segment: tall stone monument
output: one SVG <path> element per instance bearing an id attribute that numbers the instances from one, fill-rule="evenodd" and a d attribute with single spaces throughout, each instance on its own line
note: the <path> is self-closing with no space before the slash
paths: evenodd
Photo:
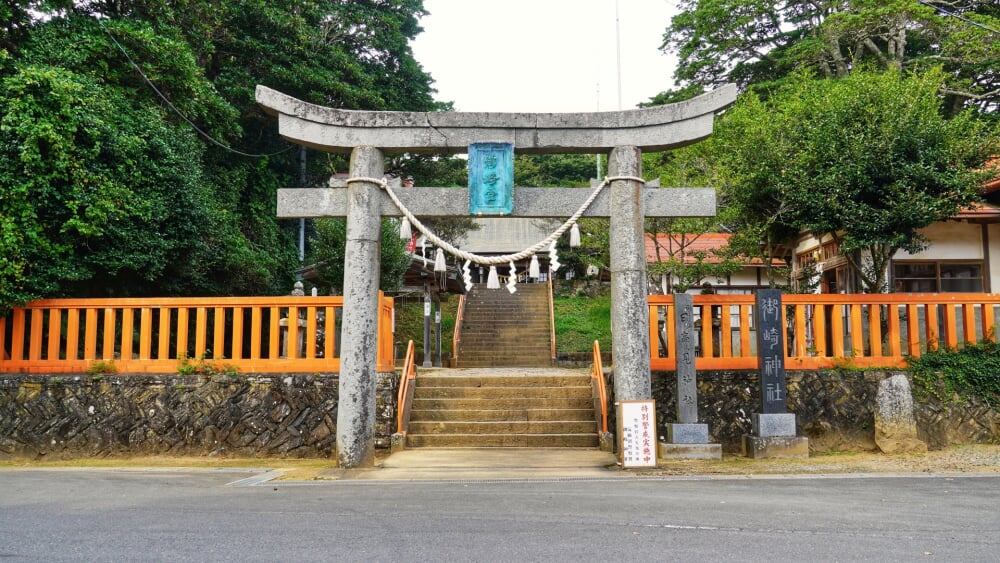
<path id="1" fill-rule="evenodd" d="M 758 290 L 754 312 L 760 383 L 759 388 L 761 400 L 760 411 L 752 414 L 752 433 L 743 435 L 743 454 L 756 459 L 765 458 L 789 458 L 808 457 L 808 438 L 796 436 L 796 416 L 786 411 L 787 389 L 784 363 L 785 355 L 785 329 L 780 290 Z"/>
<path id="2" fill-rule="evenodd" d="M 610 217 L 612 289 L 613 356 L 617 400 L 647 399 L 651 397 L 643 217 L 699 217 L 715 215 L 715 192 L 711 189 L 689 188 L 653 189 L 645 187 L 641 167 L 641 151 L 659 151 L 694 143 L 711 135 L 715 113 L 735 101 L 736 85 L 729 85 L 679 104 L 616 112 L 523 114 L 438 112 L 434 113 L 347 111 L 313 105 L 258 85 L 257 100 L 267 112 L 277 116 L 280 135 L 291 141 L 327 152 L 351 152 L 349 187 L 278 190 L 278 217 L 285 218 L 348 216 L 347 254 L 352 282 L 345 290 L 340 401 L 337 420 L 338 463 L 343 467 L 369 467 L 375 458 L 373 429 L 377 302 L 370 297 L 377 292 L 380 216 L 402 216 L 401 205 L 418 217 L 468 216 L 471 207 L 469 189 L 412 187 L 397 193 L 398 205 L 380 188 L 383 156 L 389 153 L 463 154 L 474 143 L 509 143 L 515 152 L 609 154 L 609 188 L 597 193 L 589 189 L 516 188 L 509 213 L 500 213 L 514 217 L 568 218 L 585 206 L 582 216 Z"/>
<path id="3" fill-rule="evenodd" d="M 693 297 L 685 293 L 674 295 L 674 354 L 676 358 L 676 400 L 677 422 L 667 424 L 666 442 L 659 442 L 658 457 L 668 459 L 721 459 L 722 453 L 721 444 L 709 442 L 708 424 L 698 422 L 697 385 L 697 378 L 695 366 L 695 333 L 693 317 Z M 703 330 L 711 330 L 711 325 L 703 319 Z"/>

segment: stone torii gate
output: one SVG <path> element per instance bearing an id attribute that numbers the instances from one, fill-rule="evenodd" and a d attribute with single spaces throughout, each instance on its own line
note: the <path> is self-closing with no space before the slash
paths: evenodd
<path id="1" fill-rule="evenodd" d="M 310 104 L 259 85 L 255 96 L 266 111 L 278 117 L 280 135 L 293 142 L 328 152 L 350 152 L 350 181 L 346 188 L 283 189 L 278 192 L 278 218 L 347 217 L 344 296 L 339 403 L 336 434 L 338 462 L 341 467 L 362 467 L 374 464 L 374 441 L 379 255 L 381 216 L 403 216 L 376 180 L 383 178 L 385 153 L 465 154 L 472 143 L 487 142 L 512 143 L 515 151 L 529 154 L 560 153 L 608 154 L 609 188 L 600 192 L 582 216 L 610 218 L 611 309 L 615 395 L 619 401 L 651 398 L 644 217 L 702 217 L 715 215 L 715 190 L 704 188 L 649 189 L 641 181 L 641 151 L 661 151 L 697 142 L 711 135 L 715 113 L 736 101 L 736 85 L 729 85 L 682 103 L 633 110 L 589 113 L 531 113 L 392 112 L 340 110 Z M 515 188 L 512 217 L 571 217 L 591 195 L 591 189 Z M 469 215 L 468 189 L 416 187 L 395 192 L 401 203 L 417 217 Z"/>

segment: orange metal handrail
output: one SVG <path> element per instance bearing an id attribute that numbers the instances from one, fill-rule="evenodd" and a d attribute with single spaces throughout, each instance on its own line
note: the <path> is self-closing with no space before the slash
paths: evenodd
<path id="1" fill-rule="evenodd" d="M 940 294 L 787 294 L 782 297 L 786 323 L 786 369 L 821 369 L 844 365 L 856 367 L 906 367 L 908 359 L 942 347 L 957 348 L 993 339 L 996 323 L 1000 321 L 1000 294 L 946 293 Z M 716 295 L 693 295 L 698 348 L 695 366 L 700 370 L 757 369 L 757 363 L 753 307 L 754 295 Z M 670 337 L 661 341 L 659 327 L 672 331 L 674 310 L 672 295 L 649 296 L 651 368 L 655 370 L 673 370 L 676 366 Z"/>
<path id="2" fill-rule="evenodd" d="M 551 268 L 547 278 L 549 311 L 550 329 L 550 338 L 551 358 L 554 363 L 557 359 L 555 326 L 554 313 L 554 300 Z"/>
<path id="3" fill-rule="evenodd" d="M 414 347 L 414 341 L 410 340 L 408 344 L 403 369 L 400 380 L 397 401 L 397 433 L 405 435 L 408 430 L 416 373 L 416 369 Z"/>
<path id="4" fill-rule="evenodd" d="M 600 404 L 601 420 L 600 418 L 601 434 L 608 434 L 607 397 L 599 341 L 595 340 L 593 344 L 593 362 L 591 371 L 592 383 L 596 385 L 598 398 Z"/>
<path id="5" fill-rule="evenodd" d="M 464 312 L 466 301 L 466 295 L 462 294 L 459 298 L 453 332 L 453 337 L 452 354 L 453 362 L 452 367 L 457 366 L 458 357 L 461 338 L 462 323 L 464 318 Z"/>
<path id="6" fill-rule="evenodd" d="M 118 372 L 172 373 L 185 360 L 217 361 L 249 373 L 288 372 L 335 372 L 340 370 L 338 353 L 339 329 L 337 319 L 344 298 L 331 296 L 310 297 L 281 296 L 271 297 L 72 299 L 39 300 L 14 309 L 6 318 L 0 318 L 0 373 L 83 373 L 96 362 L 113 362 Z M 381 373 L 394 370 L 392 331 L 393 300 L 379 293 L 377 368 Z"/>

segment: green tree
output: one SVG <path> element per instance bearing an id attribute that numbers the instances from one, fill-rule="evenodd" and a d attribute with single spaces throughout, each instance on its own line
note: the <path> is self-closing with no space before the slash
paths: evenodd
<path id="1" fill-rule="evenodd" d="M 344 264 L 346 244 L 346 220 L 339 218 L 316 220 L 316 234 L 312 243 L 311 260 L 319 277 L 319 285 L 325 288 L 331 288 L 338 293 L 343 291 L 344 277 L 351 274 L 345 271 Z M 379 290 L 392 291 L 402 288 L 404 274 L 412 262 L 406 251 L 406 242 L 399 238 L 398 222 L 390 219 L 382 219 L 382 238 L 380 246 L 380 255 Z"/>
<path id="2" fill-rule="evenodd" d="M 730 188 L 744 202 L 757 201 L 781 216 L 772 222 L 834 238 L 867 292 L 885 292 L 886 270 L 893 255 L 900 249 L 915 253 L 927 245 L 918 229 L 950 217 L 977 199 L 977 189 L 984 177 L 983 164 L 997 148 L 996 136 L 967 111 L 951 119 L 944 119 L 938 93 L 945 76 L 939 70 L 918 75 L 891 71 L 879 73 L 856 71 L 851 76 L 837 81 L 817 80 L 800 74 L 765 102 L 753 95 L 746 95 L 720 122 L 715 142 Z M 762 209 L 744 204 L 745 211 L 758 214 Z"/>
<path id="3" fill-rule="evenodd" d="M 0 219 L 0 308 L 45 295 L 206 295 L 286 293 L 296 264 L 293 232 L 298 223 L 276 220 L 275 189 L 299 184 L 299 153 L 278 136 L 276 124 L 254 102 L 254 87 L 263 83 L 311 102 L 352 109 L 430 110 L 446 106 L 433 101 L 430 78 L 413 59 L 408 43 L 420 30 L 417 19 L 424 13 L 421 1 L 296 2 L 100 1 L 12 1 L 0 6 Z M 338 156 L 311 152 L 305 185 L 317 185 L 346 163 Z"/>
<path id="4" fill-rule="evenodd" d="M 767 2 L 760 0 L 683 0 L 664 36 L 663 49 L 680 57 L 675 77 L 679 86 L 712 88 L 726 82 L 735 82 L 743 87 L 779 82 L 797 69 L 808 68 L 822 77 L 844 77 L 863 65 L 877 64 L 882 69 L 915 70 L 944 65 L 948 78 L 940 90 L 949 96 L 948 110 L 956 112 L 968 102 L 987 110 L 995 110 L 1000 96 L 1000 76 L 996 71 L 1000 62 L 1000 42 L 995 31 L 1000 25 L 1000 4 L 985 0 L 935 1 L 905 0 L 822 0 L 811 2 Z"/>

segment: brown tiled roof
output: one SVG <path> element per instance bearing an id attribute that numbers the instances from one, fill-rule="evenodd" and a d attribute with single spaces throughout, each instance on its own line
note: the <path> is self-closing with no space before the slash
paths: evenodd
<path id="1" fill-rule="evenodd" d="M 987 220 L 994 221 L 1000 219 L 1000 209 L 992 205 L 984 203 L 976 203 L 959 211 L 953 218 L 963 220 L 978 220 L 982 221 Z"/>
<path id="2" fill-rule="evenodd" d="M 726 248 L 732 235 L 727 233 L 709 233 L 684 235 L 683 241 L 680 235 L 672 236 L 660 233 L 656 238 L 659 244 L 662 257 L 667 257 L 671 254 L 681 252 L 681 242 L 685 243 L 683 247 L 686 263 L 693 263 L 697 260 L 692 254 L 704 252 L 706 255 L 705 262 L 716 263 L 723 261 L 716 253 Z M 653 263 L 657 261 L 653 236 L 647 232 L 645 239 L 645 248 L 647 263 Z M 756 257 L 749 259 L 743 257 L 737 257 L 748 266 L 763 266 L 763 261 Z M 772 265 L 781 266 L 785 265 L 782 260 L 776 258 L 772 260 Z"/>

